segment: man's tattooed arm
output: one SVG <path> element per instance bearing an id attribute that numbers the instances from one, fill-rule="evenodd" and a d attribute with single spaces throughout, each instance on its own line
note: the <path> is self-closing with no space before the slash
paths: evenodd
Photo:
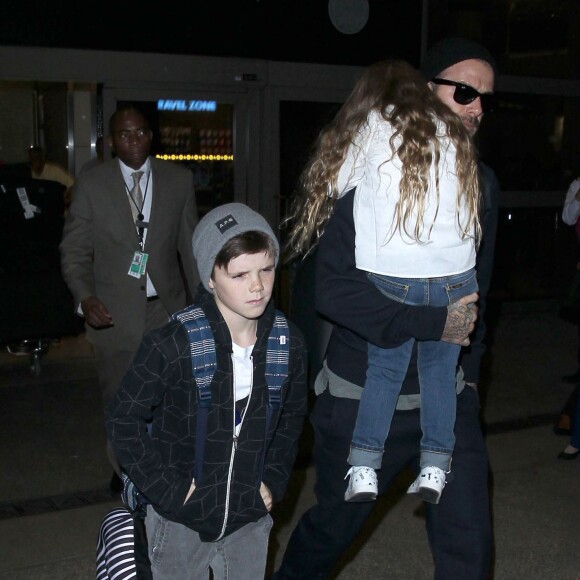
<path id="1" fill-rule="evenodd" d="M 476 302 L 478 298 L 477 293 L 473 293 L 448 306 L 448 314 L 441 340 L 447 342 L 464 346 L 469 345 L 469 334 L 473 331 L 477 317 L 477 307 Z"/>

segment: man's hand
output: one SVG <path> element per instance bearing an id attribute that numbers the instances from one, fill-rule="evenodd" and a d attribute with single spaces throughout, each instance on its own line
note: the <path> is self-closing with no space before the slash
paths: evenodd
<path id="1" fill-rule="evenodd" d="M 470 344 L 469 335 L 473 330 L 477 319 L 477 307 L 476 302 L 479 298 L 476 292 L 462 298 L 458 301 L 448 306 L 448 314 L 444 330 L 440 340 L 462 346 L 466 346 Z"/>
<path id="2" fill-rule="evenodd" d="M 87 323 L 94 328 L 98 329 L 113 326 L 113 319 L 105 305 L 93 295 L 81 301 L 81 308 Z"/>

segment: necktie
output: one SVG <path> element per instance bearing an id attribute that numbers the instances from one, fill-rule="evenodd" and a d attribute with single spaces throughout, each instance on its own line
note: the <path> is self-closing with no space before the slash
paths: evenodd
<path id="1" fill-rule="evenodd" d="M 143 196 L 142 191 L 140 185 L 140 179 L 144 172 L 142 171 L 137 171 L 132 173 L 132 177 L 134 182 L 133 188 L 131 190 L 131 196 L 134 203 L 131 204 L 131 207 L 134 219 L 137 220 L 137 216 L 142 213 L 143 200 Z"/>

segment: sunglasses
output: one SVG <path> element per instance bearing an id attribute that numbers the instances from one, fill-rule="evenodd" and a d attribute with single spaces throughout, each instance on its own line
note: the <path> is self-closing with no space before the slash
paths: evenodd
<path id="1" fill-rule="evenodd" d="M 464 83 L 438 78 L 432 78 L 431 82 L 438 85 L 454 86 L 455 90 L 453 96 L 455 102 L 461 105 L 467 105 L 479 98 L 482 106 L 482 112 L 487 113 L 493 111 L 495 104 L 495 96 L 491 93 L 480 93 L 474 88 Z"/>

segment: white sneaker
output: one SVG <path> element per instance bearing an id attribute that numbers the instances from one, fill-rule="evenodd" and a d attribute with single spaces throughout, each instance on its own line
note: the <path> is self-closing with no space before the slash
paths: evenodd
<path id="1" fill-rule="evenodd" d="M 353 466 L 348 471 L 345 479 L 350 476 L 350 478 L 345 495 L 345 501 L 350 502 L 362 502 L 375 500 L 378 494 L 378 489 L 377 476 L 375 470 L 369 467 Z"/>
<path id="2" fill-rule="evenodd" d="M 429 503 L 438 504 L 441 494 L 446 483 L 446 473 L 441 469 L 434 466 L 429 466 L 422 469 L 416 479 L 408 489 L 407 493 L 420 495 L 421 499 Z"/>

